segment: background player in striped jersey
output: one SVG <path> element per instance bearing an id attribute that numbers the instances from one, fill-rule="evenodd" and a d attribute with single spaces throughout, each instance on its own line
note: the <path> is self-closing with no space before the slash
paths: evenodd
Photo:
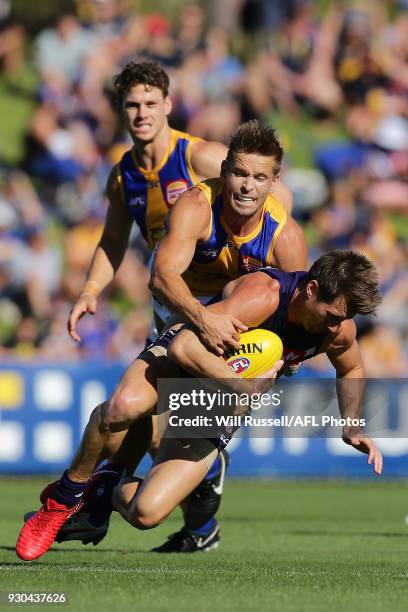
<path id="1" fill-rule="evenodd" d="M 155 62 L 129 63 L 114 79 L 117 100 L 128 131 L 133 141 L 133 146 L 113 168 L 108 179 L 107 191 L 110 204 L 102 237 L 93 257 L 85 287 L 72 309 L 68 324 L 70 334 L 76 342 L 80 340 L 77 330 L 77 322 L 84 314 L 96 312 L 98 295 L 111 281 L 122 260 L 127 247 L 132 223 L 136 222 L 151 251 L 164 233 L 164 222 L 169 210 L 180 194 L 200 180 L 218 175 L 226 152 L 225 146 L 215 142 L 207 142 L 171 128 L 168 123 L 168 117 L 172 107 L 169 95 L 169 80 L 165 71 Z M 213 478 L 202 485 L 201 497 L 212 496 L 211 480 L 217 485 L 225 472 L 224 457 L 220 457 L 220 465 L 213 470 Z M 139 436 L 145 438 L 147 447 L 152 434 L 152 424 L 149 418 L 139 430 Z M 276 186 L 277 190 L 290 209 L 291 203 L 290 192 L 283 186 Z M 119 433 L 111 440 L 110 453 L 118 448 L 123 436 Z M 155 435 L 150 450 L 153 454 L 158 442 Z M 217 504 L 212 504 L 214 512 L 219 501 L 217 494 Z M 187 520 L 186 531 L 190 528 Z"/>

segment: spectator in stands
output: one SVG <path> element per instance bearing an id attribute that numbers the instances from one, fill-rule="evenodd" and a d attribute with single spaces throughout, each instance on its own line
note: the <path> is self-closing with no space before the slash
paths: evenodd
<path id="1" fill-rule="evenodd" d="M 275 121 L 289 154 L 285 162 L 295 190 L 295 212 L 306 225 L 313 255 L 334 247 L 361 249 L 373 259 L 380 272 L 384 304 L 362 339 L 368 375 L 377 375 L 378 355 L 386 362 L 388 375 L 408 375 L 408 319 L 407 315 L 408 255 L 406 247 L 408 198 L 408 15 L 404 3 L 397 3 L 389 16 L 387 3 L 375 1 L 346 6 L 334 1 L 324 10 L 310 0 L 229 2 L 203 4 L 183 3 L 174 23 L 152 5 L 149 13 L 142 15 L 120 0 L 77 0 L 72 11 L 60 11 L 53 25 L 32 38 L 38 76 L 29 59 L 26 30 L 18 20 L 6 20 L 0 27 L 0 92 L 5 116 L 17 119 L 0 127 L 0 160 L 5 168 L 0 188 L 0 337 L 3 343 L 2 359 L 18 356 L 26 359 L 75 360 L 94 355 L 127 360 L 142 345 L 146 332 L 146 270 L 136 234 L 132 235 L 130 248 L 107 300 L 104 318 L 91 321 L 82 331 L 84 342 L 80 347 L 71 342 L 64 328 L 70 301 L 77 293 L 99 233 L 106 203 L 103 191 L 108 170 L 130 145 L 123 132 L 112 102 L 110 78 L 129 60 L 158 57 L 170 69 L 174 107 L 171 124 L 199 136 L 225 142 L 243 118 L 258 116 Z M 303 167 L 295 152 L 303 144 L 310 167 Z M 21 162 L 24 133 L 26 138 L 23 172 Z M 286 133 L 286 125 L 295 126 L 292 136 Z M 317 361 L 315 366 L 320 372 L 326 364 Z"/>

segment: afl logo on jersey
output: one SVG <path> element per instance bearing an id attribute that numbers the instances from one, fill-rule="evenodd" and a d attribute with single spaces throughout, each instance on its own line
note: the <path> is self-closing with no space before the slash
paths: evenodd
<path id="1" fill-rule="evenodd" d="M 166 199 L 168 206 L 172 206 L 183 192 L 188 189 L 188 184 L 186 180 L 181 179 L 176 181 L 167 182 L 165 186 L 165 193 Z"/>
<path id="2" fill-rule="evenodd" d="M 200 248 L 200 245 L 197 245 L 196 249 L 196 253 L 201 256 L 204 257 L 215 258 L 219 255 L 219 250 L 215 248 Z"/>
<path id="3" fill-rule="evenodd" d="M 232 368 L 235 373 L 239 375 L 243 372 L 248 369 L 251 364 L 250 360 L 248 358 L 244 357 L 240 357 L 232 361 L 230 361 L 228 365 Z"/>
<path id="4" fill-rule="evenodd" d="M 134 209 L 135 208 L 141 208 L 146 206 L 146 200 L 145 196 L 141 195 L 138 195 L 131 198 L 130 197 L 129 203 L 129 207 Z"/>

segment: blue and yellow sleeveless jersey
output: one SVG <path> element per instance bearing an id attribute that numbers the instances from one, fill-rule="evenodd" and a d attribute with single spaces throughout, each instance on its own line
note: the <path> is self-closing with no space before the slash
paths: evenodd
<path id="1" fill-rule="evenodd" d="M 197 183 L 197 178 L 190 163 L 190 152 L 192 144 L 201 140 L 188 134 L 172 129 L 170 144 L 167 154 L 158 166 L 148 171 L 139 166 L 133 148 L 124 154 L 118 166 L 118 179 L 121 184 L 124 201 L 130 215 L 137 223 L 143 236 L 146 240 L 149 248 L 153 249 L 164 233 L 164 222 L 170 207 L 174 204 L 182 192 Z"/>
<path id="2" fill-rule="evenodd" d="M 222 216 L 222 204 L 221 183 L 219 179 L 210 179 L 196 185 L 203 193 L 211 206 L 211 220 L 207 239 L 197 244 L 191 264 L 183 276 L 185 281 L 194 295 L 215 295 L 231 280 L 243 275 L 274 263 L 273 256 L 273 250 L 277 239 L 286 222 L 287 214 L 284 205 L 270 193 L 266 199 L 260 220 L 256 228 L 248 236 L 235 236 L 228 227 Z"/>

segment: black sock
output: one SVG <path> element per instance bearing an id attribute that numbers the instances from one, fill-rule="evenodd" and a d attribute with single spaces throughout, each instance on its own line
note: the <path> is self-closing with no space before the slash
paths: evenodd
<path id="1" fill-rule="evenodd" d="M 52 497 L 57 503 L 62 504 L 70 508 L 76 505 L 82 498 L 84 491 L 88 484 L 88 481 L 79 483 L 71 480 L 68 476 L 68 469 L 63 474 L 58 484 Z"/>

